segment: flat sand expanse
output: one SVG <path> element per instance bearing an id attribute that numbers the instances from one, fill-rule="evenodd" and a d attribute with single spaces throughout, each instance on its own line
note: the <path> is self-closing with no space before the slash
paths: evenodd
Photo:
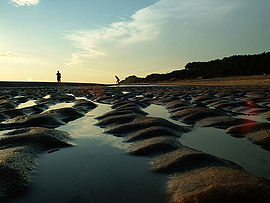
<path id="1" fill-rule="evenodd" d="M 59 86 L 59 84 L 56 82 L 38 82 L 16 81 L 0 81 L 0 88 L 13 87 L 18 87 L 16 88 L 25 87 L 37 88 L 40 87 L 51 87 L 55 88 Z M 94 83 L 83 83 L 67 82 L 63 82 L 61 83 L 60 83 L 60 87 L 73 87 L 90 86 L 104 86 L 106 85 Z"/>
<path id="2" fill-rule="evenodd" d="M 184 85 L 188 85 L 188 86 L 192 85 L 197 86 L 199 85 L 204 86 L 261 86 L 261 85 L 265 86 L 269 86 L 270 84 L 270 75 L 258 75 L 254 76 L 247 76 L 227 77 L 218 78 L 202 79 L 198 79 L 186 80 L 171 82 L 165 81 L 167 82 L 161 82 L 157 84 L 159 84 Z"/>

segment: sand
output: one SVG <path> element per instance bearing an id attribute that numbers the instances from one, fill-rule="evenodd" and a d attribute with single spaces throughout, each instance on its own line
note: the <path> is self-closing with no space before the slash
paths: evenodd
<path id="1" fill-rule="evenodd" d="M 4 201 L 27 192 L 33 176 L 39 156 L 52 150 L 56 153 L 59 148 L 74 146 L 69 140 L 76 135 L 55 129 L 90 115 L 92 111 L 100 105 L 107 105 L 111 110 L 96 116 L 96 128 L 102 128 L 108 136 L 116 136 L 127 149 L 122 151 L 127 154 L 145 156 L 151 164 L 149 168 L 149 173 L 164 173 L 168 176 L 167 189 L 168 201 L 180 202 L 205 201 L 219 201 L 223 202 L 251 198 L 267 202 L 270 192 L 269 182 L 247 171 L 237 163 L 184 145 L 179 141 L 181 137 L 199 127 L 221 128 L 223 132 L 240 139 L 246 139 L 255 145 L 260 145 L 268 154 L 270 147 L 269 118 L 270 106 L 270 89 L 266 84 L 270 83 L 270 76 L 253 76 L 253 79 L 249 77 L 226 78 L 222 79 L 189 81 L 178 83 L 185 86 L 133 86 L 129 87 L 85 86 L 70 85 L 65 84 L 58 86 L 40 84 L 33 88 L 13 87 L 24 83 L 9 84 L 12 88 L 5 87 L 0 89 L 0 130 L 3 134 L 0 138 L 1 147 L 0 152 L 0 199 Z M 153 104 L 167 108 L 169 116 L 174 120 L 148 115 L 144 110 Z M 249 179 L 251 183 L 244 183 L 241 178 Z M 30 106 L 19 107 L 30 101 Z M 247 118 L 239 118 L 244 115 Z"/>

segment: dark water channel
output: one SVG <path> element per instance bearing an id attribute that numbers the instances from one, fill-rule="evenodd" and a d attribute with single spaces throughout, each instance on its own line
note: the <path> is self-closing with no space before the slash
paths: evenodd
<path id="1" fill-rule="evenodd" d="M 127 154 L 124 149 L 128 145 L 122 142 L 122 138 L 113 137 L 113 135 L 103 134 L 102 129 L 92 124 L 98 122 L 93 118 L 110 110 L 110 105 L 98 104 L 97 108 L 90 112 L 84 117 L 69 123 L 59 128 L 70 132 L 74 138 L 72 141 L 76 146 L 61 149 L 49 154 L 43 154 L 38 160 L 36 171 L 28 193 L 24 196 L 13 201 L 16 202 L 167 202 L 166 188 L 167 176 L 152 173 L 149 168 L 150 158 L 132 156 Z"/>

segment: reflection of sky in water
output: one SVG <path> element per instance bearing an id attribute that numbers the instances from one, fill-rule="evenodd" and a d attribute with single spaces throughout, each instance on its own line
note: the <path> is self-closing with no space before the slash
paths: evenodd
<path id="1" fill-rule="evenodd" d="M 56 110 L 54 109 L 64 108 L 71 107 L 75 104 L 73 102 L 69 103 L 63 103 L 65 102 L 61 103 L 58 103 L 54 105 L 52 105 L 49 107 L 50 108 L 43 112 L 46 112 L 50 110 Z"/>
<path id="2" fill-rule="evenodd" d="M 98 139 L 102 143 L 109 144 L 113 146 L 118 148 L 123 149 L 127 147 L 127 144 L 122 143 L 122 138 L 119 138 L 109 134 L 106 134 L 102 133 L 102 129 L 99 126 L 93 125 L 98 122 L 94 118 L 103 114 L 111 110 L 110 106 L 105 104 L 98 104 L 98 107 L 89 112 L 83 117 L 71 122 L 70 122 L 66 125 L 59 127 L 59 129 L 67 131 L 71 133 L 74 138 L 91 138 Z"/>
<path id="3" fill-rule="evenodd" d="M 248 171 L 260 176 L 270 179 L 270 152 L 263 149 L 260 146 L 256 145 L 244 138 L 235 138 L 226 133 L 222 130 L 208 127 L 209 128 L 196 128 L 192 131 L 188 133 L 183 134 L 179 139 L 182 144 L 222 158 L 230 160 L 237 163 L 243 167 Z M 169 118 L 170 115 L 165 107 L 156 105 L 152 105 L 144 110 L 151 116 L 161 117 L 180 125 L 184 125 L 179 121 L 175 121 Z M 257 118 L 260 122 L 262 118 L 258 117 L 251 116 L 247 116 L 243 118 L 255 119 L 253 118 Z"/>
<path id="4" fill-rule="evenodd" d="M 167 176 L 153 173 L 149 169 L 149 160 L 144 157 L 137 157 L 128 155 L 122 150 L 106 145 L 100 145 L 99 141 L 94 139 L 81 139 L 76 141 L 78 145 L 60 150 L 54 153 L 48 154 L 43 154 L 38 161 L 38 165 L 37 172 L 33 179 L 33 183 L 30 186 L 31 190 L 23 197 L 15 202 L 19 202 L 84 202 L 160 202 L 158 203 L 168 202 L 166 198 L 166 187 Z"/>
<path id="5" fill-rule="evenodd" d="M 0 138 L 2 136 L 6 136 L 6 134 L 14 130 L 2 130 L 4 131 L 0 131 Z"/>
<path id="6" fill-rule="evenodd" d="M 85 117 L 78 119 L 58 128 L 70 132 L 73 138 L 71 141 L 77 145 L 73 147 L 64 148 L 54 153 L 48 154 L 43 154 L 38 161 L 37 173 L 33 178 L 33 182 L 30 186 L 31 190 L 24 196 L 16 200 L 16 202 L 112 202 L 167 202 L 165 185 L 166 187 L 167 176 L 153 173 L 149 170 L 149 159 L 145 157 L 139 157 L 128 155 L 123 149 L 127 144 L 122 143 L 122 139 L 109 134 L 103 134 L 102 129 L 94 125 L 97 121 L 93 118 L 103 114 L 111 110 L 110 106 L 105 104 L 98 104 L 98 107 L 86 114 Z"/>
<path id="7" fill-rule="evenodd" d="M 27 195 L 15 201 L 18 202 L 96 202 L 166 202 L 165 191 L 166 191 L 165 184 L 168 176 L 152 173 L 149 164 L 150 158 L 130 156 L 123 150 L 129 145 L 122 142 L 122 138 L 115 137 L 110 134 L 106 134 L 102 133 L 102 129 L 94 125 L 98 121 L 93 119 L 111 110 L 110 105 L 104 104 L 98 104 L 98 107 L 88 113 L 83 117 L 57 128 L 71 133 L 73 142 L 78 145 L 73 147 L 69 147 L 50 154 L 43 154 L 38 161 L 37 173 L 33 178 L 33 182 L 30 186 L 30 190 Z M 270 179 L 270 153 L 245 139 L 234 138 L 229 135 L 225 134 L 223 130 L 212 128 L 197 128 L 190 132 L 183 134 L 179 139 L 182 144 L 235 162 L 254 174 Z M 169 118 L 170 115 L 164 106 L 152 105 L 144 109 L 150 116 L 161 117 L 179 125 L 186 125 L 178 121 Z M 54 109 L 73 106 L 73 103 L 61 103 L 51 106 L 49 110 Z M 8 132 L 2 131 L 2 135 Z"/>
<path id="8" fill-rule="evenodd" d="M 225 134 L 223 130 L 212 128 L 197 128 L 190 132 L 183 135 L 179 140 L 183 144 L 208 153 L 213 154 L 216 156 L 236 162 L 247 170 L 257 175 L 270 179 L 270 152 L 263 149 L 260 146 L 256 145 L 244 138 L 235 138 L 229 135 L 230 134 Z"/>
<path id="9" fill-rule="evenodd" d="M 37 100 L 29 100 L 29 101 L 22 103 L 21 103 L 15 108 L 18 109 L 19 109 L 32 106 L 36 105 L 35 101 Z"/>
<path id="10" fill-rule="evenodd" d="M 183 126 L 187 126 L 186 124 L 181 122 L 182 121 L 177 121 L 170 118 L 170 114 L 166 108 L 164 106 L 160 105 L 153 104 L 144 109 L 143 110 L 149 114 L 149 116 L 155 117 L 159 117 L 164 118 L 169 121 L 178 125 Z"/>

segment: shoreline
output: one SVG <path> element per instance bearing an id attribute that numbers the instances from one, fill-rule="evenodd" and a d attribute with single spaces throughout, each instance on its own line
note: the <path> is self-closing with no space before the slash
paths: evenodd
<path id="1" fill-rule="evenodd" d="M 91 83 L 73 82 L 62 82 L 60 85 L 63 87 L 72 87 L 103 86 L 115 86 L 119 87 L 129 85 L 154 85 L 161 86 L 165 85 L 182 86 L 270 86 L 270 75 L 256 75 L 252 76 L 246 76 L 224 77 L 217 78 L 199 79 L 194 79 L 174 81 L 162 81 L 142 83 L 123 83 L 118 86 L 114 84 Z M 18 81 L 0 81 L 0 88 L 17 87 L 54 87 L 58 86 L 58 82 L 40 82 Z"/>
<path id="2" fill-rule="evenodd" d="M 169 85 L 190 86 L 270 86 L 270 75 L 255 75 L 253 76 L 245 76 L 225 77 L 218 78 L 198 79 L 183 80 L 175 81 L 166 81 L 143 83 L 132 83 L 120 84 L 123 85 L 154 85 Z"/>
<path id="3" fill-rule="evenodd" d="M 37 82 L 19 81 L 0 81 L 0 88 L 13 87 L 19 88 L 20 87 L 30 87 L 34 88 L 39 87 L 57 87 L 59 84 L 57 82 Z M 88 86 L 109 86 L 112 84 L 108 84 L 90 83 L 85 83 L 67 82 L 63 82 L 59 85 L 64 87 L 66 87 L 64 86 L 71 87 Z"/>

